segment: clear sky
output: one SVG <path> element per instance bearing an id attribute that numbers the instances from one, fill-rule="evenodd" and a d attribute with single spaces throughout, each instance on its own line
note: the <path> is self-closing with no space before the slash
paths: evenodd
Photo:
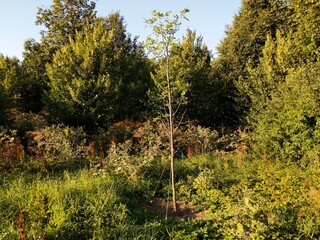
<path id="1" fill-rule="evenodd" d="M 197 31 L 197 35 L 202 35 L 204 42 L 214 54 L 217 44 L 223 39 L 225 27 L 231 24 L 233 17 L 239 9 L 241 4 L 241 0 L 146 0 L 96 0 L 96 10 L 98 16 L 106 16 L 113 11 L 119 11 L 124 16 L 127 26 L 127 31 L 134 36 L 140 36 L 138 41 L 144 41 L 151 32 L 145 26 L 144 19 L 151 17 L 151 10 L 167 11 L 171 10 L 175 13 L 185 8 L 189 8 L 190 12 L 188 15 L 189 21 L 184 23 L 182 30 L 189 28 Z M 11 57 L 15 56 L 22 60 L 23 45 L 26 39 L 32 38 L 39 41 L 40 37 L 39 31 L 43 28 L 35 25 L 37 7 L 49 8 L 52 3 L 52 0 L 0 0 L 0 53 Z"/>

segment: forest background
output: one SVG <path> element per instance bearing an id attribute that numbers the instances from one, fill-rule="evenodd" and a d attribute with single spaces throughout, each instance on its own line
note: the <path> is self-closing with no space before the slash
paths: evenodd
<path id="1" fill-rule="evenodd" d="M 175 38 L 175 29 L 179 28 L 187 11 L 175 14 L 155 12 L 147 22 L 150 26 L 160 20 L 165 21 L 152 30 L 156 33 L 162 29 L 162 39 L 150 38 L 149 44 L 141 43 L 127 32 L 124 17 L 117 11 L 105 17 L 96 17 L 95 2 L 82 0 L 73 1 L 55 0 L 49 9 L 39 9 L 36 23 L 44 26 L 40 41 L 28 40 L 24 43 L 23 61 L 0 55 L 0 170 L 1 174 L 0 215 L 0 237 L 4 239 L 122 239 L 142 239 L 146 238 L 191 239 L 233 238 L 248 239 L 312 239 L 320 237 L 320 186 L 319 169 L 320 141 L 320 65 L 319 60 L 320 38 L 320 2 L 312 0 L 244 0 L 217 49 L 218 55 L 214 58 L 202 38 L 195 31 L 187 30 L 182 39 Z M 169 161 L 175 159 L 175 174 L 178 212 L 163 218 L 161 201 L 171 197 L 169 186 L 173 181 Z"/>

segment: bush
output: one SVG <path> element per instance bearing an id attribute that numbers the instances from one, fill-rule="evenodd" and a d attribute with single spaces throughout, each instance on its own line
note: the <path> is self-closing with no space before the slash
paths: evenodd
<path id="1" fill-rule="evenodd" d="M 9 119 L 11 128 L 17 130 L 17 133 L 20 138 L 23 138 L 27 132 L 36 130 L 40 130 L 47 126 L 48 125 L 46 120 L 45 120 L 44 116 L 30 112 L 30 113 L 21 112 L 21 111 L 15 108 L 13 108 L 7 110 L 7 114 Z"/>
<path id="2" fill-rule="evenodd" d="M 295 164 L 287 164 L 280 161 L 276 162 L 244 160 L 243 165 L 238 165 L 238 159 L 218 158 L 207 158 L 208 162 L 214 161 L 210 168 L 205 168 L 197 174 L 189 175 L 188 181 L 180 181 L 177 185 L 179 199 L 183 199 L 197 206 L 198 210 L 205 210 L 207 220 L 213 222 L 221 238 L 234 239 L 318 239 L 320 235 L 320 191 L 319 167 L 311 166 L 304 169 Z"/>
<path id="3" fill-rule="evenodd" d="M 164 137 L 163 134 L 163 125 L 154 125 L 150 122 L 145 122 L 140 128 L 136 129 L 133 133 L 133 139 L 125 141 L 124 143 L 112 143 L 112 144 L 108 152 L 108 159 L 110 164 L 114 168 L 116 173 L 121 174 L 125 176 L 133 179 L 143 175 L 144 171 L 150 167 L 153 162 L 161 157 L 167 150 L 166 142 L 162 141 Z"/>
<path id="4" fill-rule="evenodd" d="M 311 163 L 319 160 L 320 152 L 320 117 L 319 113 L 320 105 L 320 96 L 319 92 L 320 86 L 320 62 L 295 70 L 291 72 L 286 79 L 285 83 L 281 84 L 279 88 L 273 93 L 271 99 L 265 109 L 258 114 L 255 118 L 253 139 L 253 148 L 260 156 L 263 155 L 273 159 L 279 157 L 282 159 L 302 160 L 306 163 Z"/>
<path id="5" fill-rule="evenodd" d="M 8 130 L 0 126 L 0 172 L 7 171 L 12 171 L 22 166 L 25 166 L 26 162 L 25 163 L 26 158 L 24 149 L 19 140 L 17 137 L 17 131 L 12 130 Z"/>
<path id="6" fill-rule="evenodd" d="M 67 127 L 63 125 L 53 125 L 40 130 L 34 131 L 30 133 L 33 137 L 37 154 L 40 159 L 44 160 L 45 167 L 63 165 L 65 166 L 70 165 L 83 165 L 82 162 L 84 159 L 84 151 L 86 140 L 86 135 L 82 128 L 77 128 Z"/>

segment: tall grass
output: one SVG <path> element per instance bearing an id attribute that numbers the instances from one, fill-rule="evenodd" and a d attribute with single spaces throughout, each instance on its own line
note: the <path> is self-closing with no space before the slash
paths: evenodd
<path id="1" fill-rule="evenodd" d="M 0 182 L 0 239 L 320 239 L 320 167 L 315 165 L 302 167 L 296 164 L 277 161 L 271 162 L 266 160 L 254 159 L 249 155 L 230 154 L 223 157 L 216 153 L 196 156 L 176 161 L 177 191 L 178 199 L 186 202 L 196 212 L 201 212 L 204 217 L 200 220 L 164 220 L 160 213 L 150 212 L 146 206 L 150 205 L 153 196 L 167 198 L 169 168 L 165 158 L 156 158 L 142 170 L 144 174 L 127 177 L 114 171 L 114 166 L 107 162 L 104 168 L 81 170 L 56 174 L 45 172 L 34 174 L 26 172 L 2 175 Z"/>
<path id="2" fill-rule="evenodd" d="M 75 174 L 70 174 L 66 172 L 63 177 L 58 179 L 50 178 L 41 178 L 40 175 L 30 181 L 24 177 L 18 177 L 12 182 L 4 182 L 0 192 L 0 233 L 1 239 L 103 239 L 118 238 L 125 234 L 129 224 L 127 210 L 125 205 L 121 203 L 120 191 L 123 185 L 107 174 L 100 176 L 94 176 L 86 171 L 81 171 Z"/>

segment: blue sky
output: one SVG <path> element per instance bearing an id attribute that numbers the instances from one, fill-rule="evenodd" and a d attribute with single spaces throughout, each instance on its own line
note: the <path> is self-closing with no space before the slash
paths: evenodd
<path id="1" fill-rule="evenodd" d="M 127 24 L 127 31 L 135 36 L 140 36 L 139 41 L 144 41 L 150 33 L 145 27 L 144 19 L 151 17 L 151 10 L 167 11 L 171 10 L 175 13 L 185 8 L 189 8 L 190 12 L 188 15 L 189 21 L 184 23 L 182 27 L 183 32 L 188 28 L 197 31 L 197 35 L 202 35 L 204 42 L 214 54 L 217 45 L 223 38 L 226 25 L 230 25 L 234 16 L 240 8 L 241 0 L 146 0 L 96 0 L 97 5 L 96 8 L 98 16 L 106 16 L 113 11 L 119 11 L 124 17 Z M 52 0 L 0 0 L 0 53 L 11 57 L 15 56 L 22 60 L 23 43 L 30 37 L 38 41 L 40 37 L 39 31 L 43 28 L 35 25 L 37 7 L 47 8 L 52 4 Z"/>

